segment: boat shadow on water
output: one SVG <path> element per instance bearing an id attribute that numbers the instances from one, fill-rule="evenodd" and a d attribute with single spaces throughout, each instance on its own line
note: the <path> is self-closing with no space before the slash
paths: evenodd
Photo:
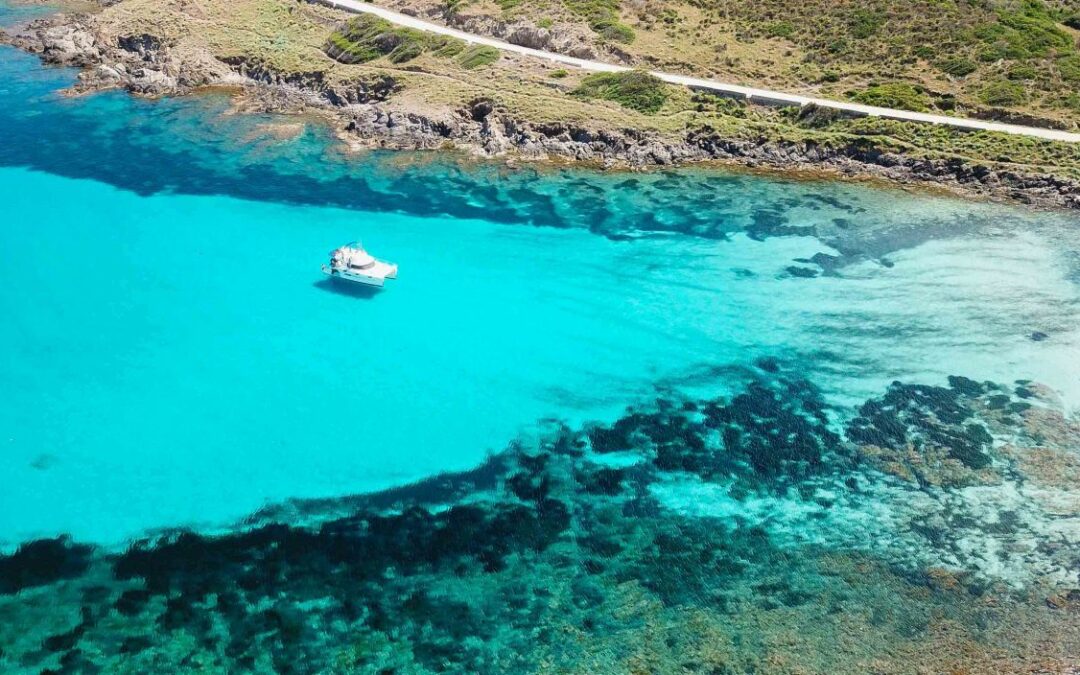
<path id="1" fill-rule="evenodd" d="M 337 280 L 329 278 L 325 278 L 313 283 L 313 287 L 326 291 L 348 297 L 364 299 L 372 299 L 380 294 L 382 290 L 380 287 L 368 286 L 350 282 Z"/>

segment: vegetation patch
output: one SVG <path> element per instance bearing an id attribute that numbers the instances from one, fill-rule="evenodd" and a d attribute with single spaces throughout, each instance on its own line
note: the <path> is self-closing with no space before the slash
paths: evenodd
<path id="1" fill-rule="evenodd" d="M 975 72 L 978 67 L 974 61 L 961 57 L 956 58 L 951 58 L 944 61 L 939 64 L 939 68 L 947 74 L 956 77 L 965 77 Z"/>
<path id="2" fill-rule="evenodd" d="M 628 44 L 634 41 L 636 36 L 632 28 L 620 22 L 618 13 L 619 5 L 618 0 L 564 0 L 566 7 L 574 13 L 585 18 L 591 29 L 607 40 Z"/>
<path id="3" fill-rule="evenodd" d="M 979 98 L 985 104 L 996 107 L 1006 107 L 1022 104 L 1026 99 L 1026 89 L 1020 84 L 1012 81 L 1002 80 L 988 85 L 980 91 Z"/>
<path id="4" fill-rule="evenodd" d="M 861 40 L 869 38 L 876 34 L 885 23 L 886 19 L 884 12 L 875 10 L 863 9 L 858 9 L 852 13 L 851 20 L 851 34 L 856 38 Z"/>
<path id="5" fill-rule="evenodd" d="M 655 114 L 663 107 L 670 95 L 668 87 L 662 80 L 647 72 L 636 70 L 616 73 L 597 73 L 584 78 L 578 88 L 573 91 L 574 95 L 583 98 L 613 101 L 628 108 L 647 114 Z"/>
<path id="6" fill-rule="evenodd" d="M 1063 80 L 1072 83 L 1080 83 L 1080 56 L 1074 55 L 1057 60 L 1056 66 L 1059 73 Z"/>
<path id="7" fill-rule="evenodd" d="M 453 38 L 395 26 L 387 21 L 373 16 L 364 15 L 353 18 L 342 27 L 331 34 L 324 49 L 331 58 L 343 63 L 362 63 L 385 57 L 393 63 L 405 63 L 427 52 L 443 57 L 455 56 L 465 51 L 465 43 Z"/>
<path id="8" fill-rule="evenodd" d="M 942 77 L 964 78 L 953 91 L 958 107 L 982 105 L 981 90 L 1006 76 L 1027 83 L 1027 96 L 1017 105 L 1037 119 L 1041 108 L 1049 119 L 1077 122 L 1075 116 L 1062 120 L 1060 101 L 1075 89 L 1080 75 L 1070 59 L 1080 54 L 1074 29 L 1080 28 L 1080 12 L 1075 0 L 907 0 L 893 3 L 886 0 L 774 0 L 687 0 L 702 12 L 696 27 L 691 23 L 678 32 L 666 30 L 666 38 L 678 41 L 681 33 L 691 32 L 696 45 L 699 40 L 714 47 L 724 65 L 748 80 L 758 80 L 763 74 L 813 85 L 823 81 L 819 74 L 829 72 L 840 78 L 876 77 L 892 81 L 926 82 L 935 75 L 926 73 L 919 61 L 931 63 Z M 751 45 L 758 38 L 783 38 L 798 48 L 798 56 L 791 59 L 771 58 L 763 63 L 737 44 Z M 710 57 L 703 53 L 694 65 L 706 65 Z M 827 96 L 840 93 L 826 89 Z M 934 106 L 944 109 L 939 100 Z"/>
<path id="9" fill-rule="evenodd" d="M 974 30 L 975 37 L 985 45 L 983 56 L 984 60 L 992 61 L 1000 58 L 1017 59 L 1043 58 L 1054 53 L 1071 52 L 1075 50 L 1072 38 L 1057 25 L 1055 18 L 1042 2 L 1028 0 L 1019 11 L 1002 11 L 998 13 L 997 21 L 980 26 Z"/>
<path id="10" fill-rule="evenodd" d="M 766 25 L 765 30 L 766 34 L 770 37 L 787 38 L 791 38 L 795 33 L 795 27 L 790 21 L 776 21 Z"/>
<path id="11" fill-rule="evenodd" d="M 864 90 L 850 93 L 850 97 L 857 102 L 874 106 L 921 112 L 927 112 L 930 107 L 930 100 L 924 91 L 910 84 L 904 83 L 886 83 L 871 86 Z"/>
<path id="12" fill-rule="evenodd" d="M 466 69 L 473 69 L 492 64 L 500 58 L 500 51 L 493 47 L 482 45 L 476 45 L 465 50 L 458 56 L 457 63 Z"/>

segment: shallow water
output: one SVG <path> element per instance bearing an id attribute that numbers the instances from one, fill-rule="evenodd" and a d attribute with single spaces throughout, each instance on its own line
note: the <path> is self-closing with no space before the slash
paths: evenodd
<path id="1" fill-rule="evenodd" d="M 719 173 L 683 172 L 636 176 L 524 170 L 508 176 L 483 165 L 476 173 L 436 160 L 411 167 L 392 156 L 341 158 L 317 127 L 290 141 L 275 141 L 259 131 L 272 118 L 220 117 L 224 100 L 136 102 L 119 93 L 63 100 L 54 93 L 71 76 L 5 50 L 2 126 L 11 132 L 0 154 L 6 188 L 2 311 L 9 319 L 0 337 L 6 358 L 0 388 L 18 393 L 0 413 L 5 448 L 0 537 L 8 542 L 68 532 L 82 539 L 112 544 L 156 526 L 225 524 L 271 501 L 362 492 L 474 465 L 540 417 L 608 418 L 659 384 L 723 386 L 715 366 L 746 364 L 761 354 L 784 354 L 823 374 L 837 400 L 862 399 L 892 379 L 974 372 L 988 378 L 1035 377 L 1072 396 L 1080 386 L 1077 286 L 1070 278 L 1070 218 L 826 183 L 801 183 Z M 346 293 L 325 284 L 317 268 L 331 247 L 357 237 L 402 266 L 402 278 L 377 295 Z M 838 251 L 815 236 L 776 236 L 755 230 L 754 210 L 772 213 L 789 228 L 825 227 L 842 218 L 869 234 L 829 239 L 851 259 L 834 277 L 797 278 L 784 271 L 799 259 Z M 698 237 L 676 216 L 644 211 L 642 194 L 684 209 L 711 229 Z M 586 198 L 612 215 L 583 222 L 572 204 Z M 662 236 L 633 223 L 645 216 L 668 223 Z M 1036 329 L 1054 336 L 1038 344 L 1027 338 Z M 502 217 L 480 219 L 489 208 Z"/>
<path id="2" fill-rule="evenodd" d="M 4 195 L 0 241 L 0 478 L 0 544 L 9 550 L 32 538 L 62 535 L 111 549 L 153 531 L 179 527 L 220 531 L 262 507 L 293 499 L 350 496 L 477 466 L 516 438 L 534 436 L 540 419 L 615 421 L 626 406 L 665 397 L 703 399 L 737 393 L 773 358 L 787 375 L 815 383 L 834 429 L 894 380 L 943 385 L 950 374 L 997 382 L 1035 380 L 1052 390 L 1065 412 L 1080 404 L 1080 223 L 1074 214 L 1038 212 L 830 182 L 802 182 L 736 173 L 684 170 L 638 175 L 505 167 L 419 155 L 344 155 L 323 128 L 310 122 L 292 139 L 277 138 L 278 117 L 227 115 L 228 100 L 218 96 L 148 102 L 113 93 L 68 99 L 57 94 L 74 73 L 41 67 L 31 57 L 0 47 L 0 181 Z M 767 491 L 747 500 L 711 470 L 695 477 L 679 472 L 648 483 L 651 494 L 675 514 L 774 525 L 773 536 L 862 551 L 867 534 L 892 528 L 892 506 L 889 481 L 833 506 Z M 360 236 L 374 253 L 400 263 L 401 277 L 381 293 L 362 293 L 327 285 L 318 270 L 329 249 Z M 1035 573 L 1001 563 L 995 577 L 1023 587 Z M 906 565 L 931 556 L 900 554 L 884 546 L 870 553 Z M 500 669 L 482 659 L 462 668 Z"/>

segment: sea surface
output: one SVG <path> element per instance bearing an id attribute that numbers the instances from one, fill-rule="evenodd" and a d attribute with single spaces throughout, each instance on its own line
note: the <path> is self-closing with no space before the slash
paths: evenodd
<path id="1" fill-rule="evenodd" d="M 1054 462 L 1074 468 L 1070 418 L 1080 404 L 1080 219 L 1073 213 L 1043 212 L 847 183 L 793 180 L 731 171 L 682 169 L 640 174 L 517 166 L 431 154 L 348 153 L 317 120 L 233 113 L 224 93 L 148 102 L 117 92 L 67 97 L 74 71 L 42 67 L 34 57 L 0 48 L 0 552 L 61 536 L 84 557 L 118 555 L 133 541 L 184 528 L 208 542 L 271 520 L 291 527 L 345 509 L 343 499 L 489 465 L 564 427 L 611 472 L 657 460 L 638 496 L 653 505 L 640 522 L 718 522 L 769 529 L 779 547 L 810 541 L 816 555 L 858 553 L 884 580 L 866 597 L 903 596 L 913 570 L 938 569 L 1039 596 L 1000 621 L 1039 626 L 1003 651 L 1023 655 L 1027 637 L 1073 621 L 1080 596 L 1055 616 L 1041 599 L 1075 588 L 1077 569 L 1046 560 L 963 557 L 983 530 L 968 527 L 947 554 L 936 551 L 934 537 L 902 539 L 899 512 L 928 493 L 954 511 L 1030 503 L 1005 477 L 1003 439 L 1037 423 L 987 418 L 994 445 L 968 434 L 982 450 L 950 464 L 898 455 L 892 466 L 872 455 L 844 467 L 876 467 L 857 481 L 818 468 L 842 443 L 878 448 L 848 427 L 859 406 L 885 394 L 894 381 L 940 388 L 977 416 L 992 408 L 993 387 L 972 391 L 951 375 L 1000 384 L 1010 402 L 1055 411 L 1059 434 L 1045 433 L 1029 445 L 1060 444 Z M 535 669 L 541 661 L 572 671 L 631 669 L 629 634 L 585 622 L 573 633 L 605 656 L 546 652 L 525 664 L 500 653 L 457 658 L 415 641 L 406 657 L 394 647 L 410 633 L 360 613 L 374 636 L 333 667 L 361 672 L 373 664 L 467 672 Z M 687 457 L 665 462 L 668 434 L 627 432 L 628 406 L 671 414 L 658 398 L 707 411 L 679 427 L 723 419 L 793 446 L 811 428 L 813 452 L 771 462 L 756 445 L 728 469 Z M 353 239 L 400 265 L 400 278 L 374 293 L 331 285 L 318 270 L 330 249 Z M 654 593 L 640 601 L 660 612 L 693 604 L 717 588 L 697 588 L 688 597 L 648 582 L 641 567 L 613 578 L 621 593 Z M 560 521 L 522 551 L 484 571 L 549 569 L 529 557 L 564 545 L 573 527 L 586 528 L 579 506 L 576 524 Z M 225 669 L 305 670 L 313 652 L 274 651 L 271 665 L 208 647 Z M 777 643 L 746 646 L 725 636 L 732 653 L 756 649 L 762 664 L 727 657 L 728 672 L 747 672 L 800 651 Z M 477 483 L 431 502 L 432 515 L 500 488 Z M 701 550 L 719 550 L 717 529 L 679 525 Z M 1079 486 L 1058 486 L 1057 516 L 1072 516 Z M 1073 543 L 1028 514 L 1029 538 Z M 79 649 L 66 645 L 18 661 L 26 670 Z M 1076 657 L 1070 633 L 1045 658 L 1060 666 Z M 849 666 L 820 656 L 798 672 L 841 672 Z M 709 413 L 704 401 L 741 401 L 753 412 Z M 884 638 L 866 643 L 864 665 L 891 652 Z M 158 560 L 121 579 L 147 578 L 169 566 Z M 581 476 L 578 456 L 555 453 L 570 475 Z M 776 404 L 753 384 L 778 377 Z M 916 426 L 946 419 L 941 411 L 902 419 Z M 661 659 L 643 667 L 654 672 L 693 667 Z M 978 600 L 951 597 L 942 604 L 967 611 Z M 513 487 L 511 500 L 552 501 Z M 0 10 L 0 25 L 27 17 L 9 8 Z M 968 526 L 945 519 L 940 540 Z M 895 628 L 900 641 L 932 628 Z M 514 644 L 513 637 L 484 634 L 482 642 Z M 789 615 L 794 630 L 818 620 Z M 960 649 L 957 663 L 984 663 Z M 399 560 L 398 582 L 414 572 Z M 836 493 L 861 484 L 847 501 Z M 978 622 L 961 611 L 950 620 Z"/>

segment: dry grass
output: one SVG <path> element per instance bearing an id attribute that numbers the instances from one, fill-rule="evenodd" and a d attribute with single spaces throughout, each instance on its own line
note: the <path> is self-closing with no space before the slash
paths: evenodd
<path id="1" fill-rule="evenodd" d="M 509 53 L 476 69 L 463 68 L 458 59 L 427 52 L 396 65 L 385 57 L 358 64 L 342 64 L 328 57 L 324 50 L 330 35 L 352 16 L 298 0 L 123 0 L 101 12 L 101 21 L 116 35 L 148 33 L 163 37 L 176 48 L 218 56 L 254 58 L 281 72 L 316 73 L 328 84 L 350 82 L 376 75 L 391 75 L 404 88 L 386 103 L 387 108 L 420 112 L 435 117 L 452 114 L 477 98 L 489 97 L 521 119 L 539 123 L 555 123 L 592 128 L 635 128 L 669 139 L 682 139 L 688 131 L 706 128 L 732 138 L 840 144 L 858 140 L 894 150 L 927 157 L 952 157 L 1068 176 L 1080 176 L 1080 146 L 984 133 L 963 133 L 935 127 L 878 120 L 838 120 L 812 124 L 797 119 L 792 111 L 753 107 L 691 93 L 683 88 L 667 87 L 664 105 L 646 115 L 612 101 L 571 95 L 581 86 L 586 74 Z M 624 12 L 625 19 L 641 29 L 631 50 L 649 50 L 674 60 L 697 61 L 714 48 L 677 22 L 667 33 L 634 20 L 632 13 Z M 770 84 L 783 85 L 780 38 L 754 39 L 752 43 L 736 39 L 726 57 L 771 75 Z M 540 2 L 554 17 L 570 15 L 556 0 Z M 704 10 L 691 9 L 684 18 L 691 23 L 703 21 Z M 527 12 L 537 0 L 525 0 L 510 12 Z M 658 0 L 639 0 L 641 11 L 653 7 Z M 733 57 L 743 49 L 754 58 Z M 466 6 L 460 11 L 475 11 L 478 6 Z M 491 1 L 480 7 L 491 10 Z"/>
<path id="2" fill-rule="evenodd" d="M 1018 100 L 998 102 L 997 107 L 1067 125 L 1080 125 L 1080 57 L 1078 53 L 1080 5 L 1073 0 L 909 0 L 901 3 L 872 0 L 618 0 L 618 19 L 634 30 L 633 43 L 613 45 L 649 67 L 844 99 L 875 84 L 905 82 L 925 90 L 936 111 L 972 114 L 989 107 L 985 89 L 1008 81 L 1025 92 Z M 545 26 L 571 26 L 588 34 L 590 24 L 579 9 L 590 4 L 610 6 L 613 0 L 379 0 L 389 6 L 410 7 L 424 13 L 446 11 L 451 4 L 458 15 L 485 15 L 511 21 L 522 20 Z M 593 41 L 600 47 L 613 42 L 594 32 Z"/>

